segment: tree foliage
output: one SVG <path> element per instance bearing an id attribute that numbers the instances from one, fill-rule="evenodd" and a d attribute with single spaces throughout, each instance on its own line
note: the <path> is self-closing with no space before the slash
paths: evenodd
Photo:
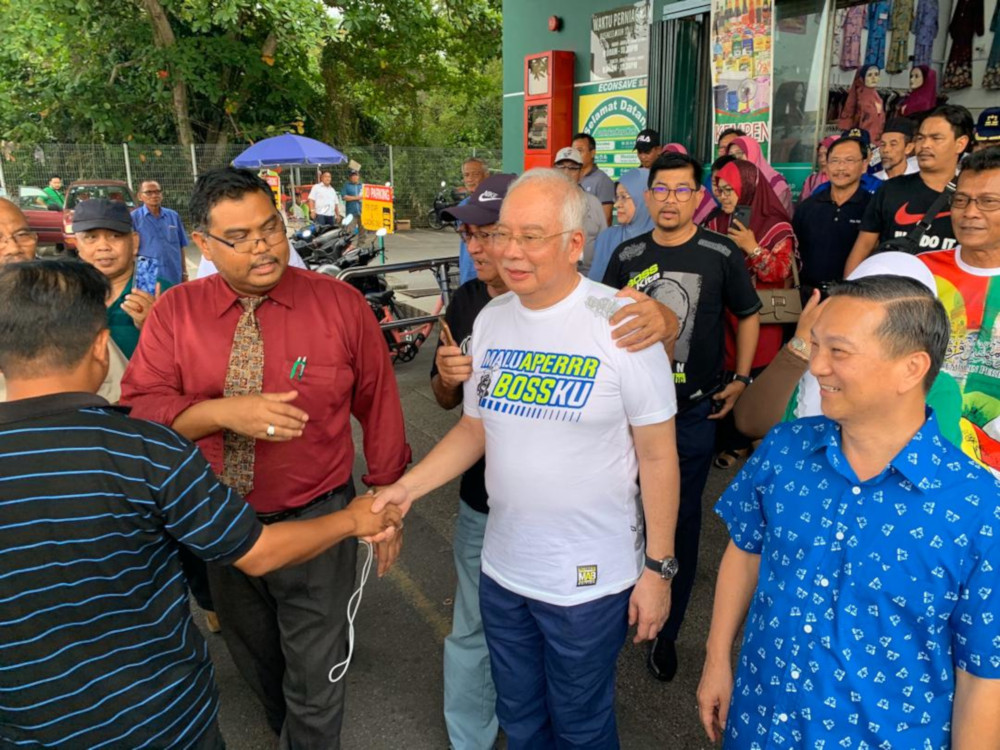
<path id="1" fill-rule="evenodd" d="M 25 141 L 136 141 L 222 144 L 230 140 L 247 141 L 292 130 L 337 143 L 392 142 L 413 145 L 483 144 L 499 142 L 499 87 L 501 0 L 103 0 L 0 0 L 0 26 L 6 30 L 0 53 L 0 138 Z"/>

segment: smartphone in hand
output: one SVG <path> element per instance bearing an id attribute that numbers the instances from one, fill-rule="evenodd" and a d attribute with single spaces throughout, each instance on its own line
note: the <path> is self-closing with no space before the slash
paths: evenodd
<path id="1" fill-rule="evenodd" d="M 157 281 L 159 273 L 159 259 L 141 255 L 136 258 L 134 288 L 141 290 L 155 297 L 156 291 Z"/>
<path id="2" fill-rule="evenodd" d="M 737 205 L 732 216 L 733 221 L 738 220 L 744 228 L 749 228 L 752 210 L 750 205 Z"/>

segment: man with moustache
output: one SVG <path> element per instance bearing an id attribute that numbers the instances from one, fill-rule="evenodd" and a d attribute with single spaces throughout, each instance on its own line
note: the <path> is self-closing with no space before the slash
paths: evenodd
<path id="1" fill-rule="evenodd" d="M 695 580 L 701 524 L 701 500 L 714 452 L 716 421 L 727 414 L 750 382 L 749 374 L 759 335 L 759 300 L 744 263 L 742 251 L 728 238 L 693 224 L 693 215 L 703 195 L 701 164 L 686 154 L 664 153 L 653 163 L 644 197 L 656 227 L 650 232 L 620 245 L 612 255 L 603 282 L 616 289 L 631 287 L 672 308 L 680 322 L 680 333 L 674 348 L 673 375 L 678 397 L 677 438 L 681 476 L 680 505 L 675 544 L 680 571 L 673 583 L 673 602 L 670 616 L 650 651 L 647 667 L 661 681 L 673 680 L 678 666 L 676 642 Z M 722 383 L 724 311 L 729 309 L 738 319 L 736 342 L 736 376 L 731 382 Z"/>
<path id="2" fill-rule="evenodd" d="M 915 140 L 919 173 L 898 177 L 888 181 L 877 191 L 864 216 L 859 234 L 845 265 L 844 276 L 848 275 L 884 241 L 908 235 L 923 220 L 928 209 L 954 179 L 960 159 L 970 147 L 974 133 L 972 116 L 963 106 L 943 105 L 931 111 L 921 123 Z M 946 204 L 936 215 L 920 241 L 920 251 L 954 248 L 955 244 L 949 209 Z"/>
<path id="3" fill-rule="evenodd" d="M 965 453 L 1000 477 L 1000 147 L 976 151 L 963 161 L 951 207 L 953 228 L 959 247 L 922 254 L 917 257 L 934 273 L 939 298 L 944 305 L 951 323 L 951 335 L 943 367 L 959 384 L 963 394 L 962 427 L 962 447 Z"/>
<path id="4" fill-rule="evenodd" d="M 875 173 L 875 177 L 883 181 L 907 174 L 912 174 L 919 171 L 919 165 L 914 154 L 915 145 L 914 138 L 916 129 L 913 121 L 903 117 L 896 117 L 887 122 L 880 139 L 878 145 L 882 169 Z"/>
<path id="5" fill-rule="evenodd" d="M 476 157 L 471 157 L 462 162 L 462 176 L 463 184 L 469 194 L 457 205 L 461 206 L 467 205 L 473 195 L 477 190 L 481 182 L 488 177 L 489 171 L 484 162 Z M 464 284 L 478 277 L 474 262 L 470 255 L 465 238 L 461 238 L 459 248 L 459 284 Z"/>
<path id="6" fill-rule="evenodd" d="M 395 377 L 382 334 L 363 297 L 352 287 L 331 277 L 288 267 L 289 249 L 285 227 L 265 182 L 248 170 L 225 168 L 200 175 L 191 199 L 193 239 L 219 273 L 172 289 L 155 306 L 122 384 L 123 402 L 132 407 L 132 415 L 166 424 L 197 444 L 220 478 L 244 496 L 262 523 L 319 517 L 341 510 L 354 495 L 351 415 L 362 424 L 368 472 L 362 479 L 368 485 L 383 485 L 398 479 L 410 457 Z M 339 747 L 346 683 L 330 683 L 327 671 L 347 654 L 347 604 L 353 589 L 357 552 L 354 541 L 346 541 L 301 565 L 257 577 L 212 564 L 209 575 L 212 597 L 231 657 L 262 703 L 282 749 L 327 750 Z M 379 545 L 379 572 L 383 573 L 398 553 L 400 538 Z"/>

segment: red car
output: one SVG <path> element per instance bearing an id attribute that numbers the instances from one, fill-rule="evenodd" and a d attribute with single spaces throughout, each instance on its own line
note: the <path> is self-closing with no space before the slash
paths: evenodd
<path id="1" fill-rule="evenodd" d="M 38 244 L 43 245 L 52 245 L 61 250 L 63 240 L 63 218 L 62 211 L 55 207 L 49 208 L 43 199 L 43 192 L 41 188 L 23 186 L 18 189 L 18 195 L 15 202 L 25 215 L 30 229 L 38 235 Z"/>
<path id="2" fill-rule="evenodd" d="M 66 195 L 65 206 L 62 213 L 63 230 L 62 234 L 65 245 L 69 248 L 76 249 L 76 243 L 72 228 L 74 208 L 79 202 L 92 198 L 104 198 L 110 200 L 123 201 L 132 211 L 137 207 L 137 203 L 131 190 L 125 182 L 114 180 L 77 180 L 70 185 Z"/>

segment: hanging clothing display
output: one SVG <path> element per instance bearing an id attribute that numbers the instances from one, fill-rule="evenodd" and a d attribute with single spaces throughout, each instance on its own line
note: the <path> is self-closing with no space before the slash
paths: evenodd
<path id="1" fill-rule="evenodd" d="M 844 39 L 844 27 L 847 11 L 846 7 L 835 10 L 833 39 L 831 54 L 831 66 L 836 67 L 840 65 L 843 51 Z"/>
<path id="2" fill-rule="evenodd" d="M 982 83 L 983 88 L 994 90 L 1000 90 L 1000 2 L 998 2 L 994 12 L 991 24 L 989 29 L 994 33 L 991 49 Z"/>
<path id="3" fill-rule="evenodd" d="M 974 37 L 984 35 L 984 0 L 958 0 L 955 9 L 949 29 L 953 41 L 942 83 L 942 88 L 953 90 L 972 87 L 972 49 Z"/>
<path id="4" fill-rule="evenodd" d="M 861 37 L 865 22 L 865 14 L 866 6 L 859 5 L 848 8 L 845 17 L 843 28 L 843 40 L 840 66 L 841 70 L 854 70 L 861 64 Z"/>
<path id="5" fill-rule="evenodd" d="M 891 40 L 888 60 L 885 70 L 892 75 L 901 72 L 908 66 L 908 48 L 910 31 L 915 18 L 914 5 L 914 0 L 894 0 L 890 16 L 890 22 Z"/>
<path id="6" fill-rule="evenodd" d="M 939 29 L 939 9 L 938 0 L 919 0 L 916 15 L 913 24 L 913 32 L 916 38 L 913 55 L 913 66 L 925 65 L 930 66 L 932 62 L 933 45 Z"/>
<path id="7" fill-rule="evenodd" d="M 874 65 L 881 69 L 885 67 L 886 39 L 889 23 L 890 4 L 889 0 L 878 0 L 867 5 L 866 18 L 866 27 L 868 32 L 866 52 L 864 62 L 865 66 Z"/>

